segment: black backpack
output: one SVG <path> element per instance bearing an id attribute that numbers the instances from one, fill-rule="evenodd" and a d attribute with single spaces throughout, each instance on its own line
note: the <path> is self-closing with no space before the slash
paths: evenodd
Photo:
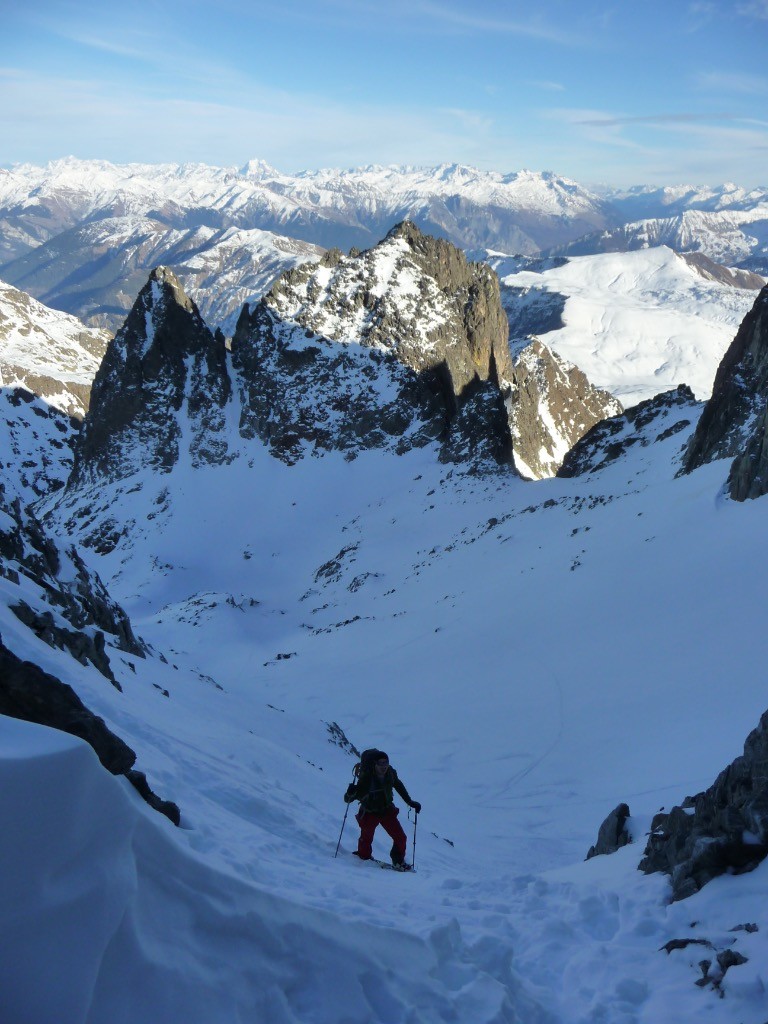
<path id="1" fill-rule="evenodd" d="M 362 774 L 372 772 L 375 763 L 381 753 L 377 748 L 370 748 L 365 750 L 361 753 L 359 763 L 354 767 L 353 772 L 357 780 Z"/>

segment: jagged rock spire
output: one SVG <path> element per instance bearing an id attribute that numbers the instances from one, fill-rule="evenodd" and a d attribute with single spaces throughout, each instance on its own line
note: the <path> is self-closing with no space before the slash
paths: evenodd
<path id="1" fill-rule="evenodd" d="M 185 293 L 174 273 L 165 267 L 153 270 L 120 331 L 109 345 L 93 386 L 90 406 L 75 455 L 75 464 L 70 484 L 105 476 L 116 479 L 148 465 L 167 472 L 177 463 L 180 444 L 188 444 L 194 462 L 205 462 L 220 458 L 227 443 L 220 436 L 223 420 L 222 410 L 231 392 L 223 337 L 210 333 L 195 304 Z"/>

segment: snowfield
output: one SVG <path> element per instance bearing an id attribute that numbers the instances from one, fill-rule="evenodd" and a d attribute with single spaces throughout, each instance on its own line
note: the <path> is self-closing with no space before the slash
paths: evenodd
<path id="1" fill-rule="evenodd" d="M 529 483 L 510 477 L 464 477 L 437 464 L 427 449 L 398 458 L 370 451 L 351 462 L 330 454 L 288 467 L 258 450 L 228 466 L 133 478 L 77 500 L 134 525 L 130 536 L 104 557 L 85 551 L 156 653 L 145 660 L 110 651 L 121 694 L 97 673 L 38 641 L 8 610 L 13 584 L 0 577 L 0 630 L 6 643 L 61 677 L 134 748 L 156 791 L 182 807 L 181 830 L 147 808 L 78 741 L 21 723 L 3 722 L 4 811 L 2 897 L 6 907 L 2 989 L 14 1019 L 44 1022 L 344 1022 L 579 1024 L 659 1024 L 702 1019 L 718 1024 L 763 1024 L 768 1010 L 766 863 L 750 875 L 721 878 L 684 903 L 670 905 L 668 880 L 636 871 L 652 814 L 708 786 L 737 753 L 765 707 L 763 678 L 764 502 L 736 504 L 718 497 L 728 467 L 718 463 L 676 480 L 677 455 L 693 424 L 659 442 L 652 439 L 684 415 L 678 409 L 622 461 L 590 477 Z M 350 814 L 335 858 L 354 757 L 338 740 L 386 749 L 413 797 L 424 804 L 417 826 L 400 811 L 417 868 L 411 876 L 382 871 L 351 856 L 357 830 Z M 620 800 L 629 802 L 634 843 L 612 856 L 582 862 L 603 818 Z M 718 989 L 698 986 L 700 960 L 715 955 L 697 943 L 666 953 L 666 942 L 692 938 L 741 953 L 748 961 L 729 970 Z M 389 846 L 378 834 L 374 853 L 386 858 Z"/>
<path id="2" fill-rule="evenodd" d="M 685 382 L 702 401 L 710 396 L 716 369 L 742 320 L 755 301 L 756 293 L 703 279 L 671 250 L 663 246 L 624 253 L 573 257 L 565 264 L 536 273 L 529 271 L 505 273 L 506 260 L 497 254 L 488 261 L 497 268 L 504 286 L 524 290 L 517 302 L 531 303 L 547 292 L 565 295 L 564 326 L 541 335 L 546 344 L 565 359 L 577 365 L 594 385 L 611 391 L 626 408 Z"/>

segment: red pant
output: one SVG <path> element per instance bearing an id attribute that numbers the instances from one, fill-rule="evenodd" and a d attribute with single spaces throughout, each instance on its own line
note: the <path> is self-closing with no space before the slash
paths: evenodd
<path id="1" fill-rule="evenodd" d="M 407 840 L 406 835 L 398 820 L 399 808 L 393 807 L 381 815 L 360 810 L 356 816 L 360 829 L 357 854 L 362 859 L 370 859 L 372 855 L 372 844 L 375 830 L 380 824 L 394 842 L 390 854 L 394 863 L 402 863 L 405 858 Z"/>

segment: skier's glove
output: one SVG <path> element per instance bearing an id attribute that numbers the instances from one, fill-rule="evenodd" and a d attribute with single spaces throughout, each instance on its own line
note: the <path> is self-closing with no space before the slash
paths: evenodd
<path id="1" fill-rule="evenodd" d="M 344 795 L 344 802 L 348 803 L 352 802 L 355 798 L 355 793 L 356 787 L 354 783 L 351 783 L 348 787 Z"/>
<path id="2" fill-rule="evenodd" d="M 421 812 L 422 805 L 417 801 L 412 801 L 410 805 L 412 809 L 414 809 L 417 815 Z"/>

